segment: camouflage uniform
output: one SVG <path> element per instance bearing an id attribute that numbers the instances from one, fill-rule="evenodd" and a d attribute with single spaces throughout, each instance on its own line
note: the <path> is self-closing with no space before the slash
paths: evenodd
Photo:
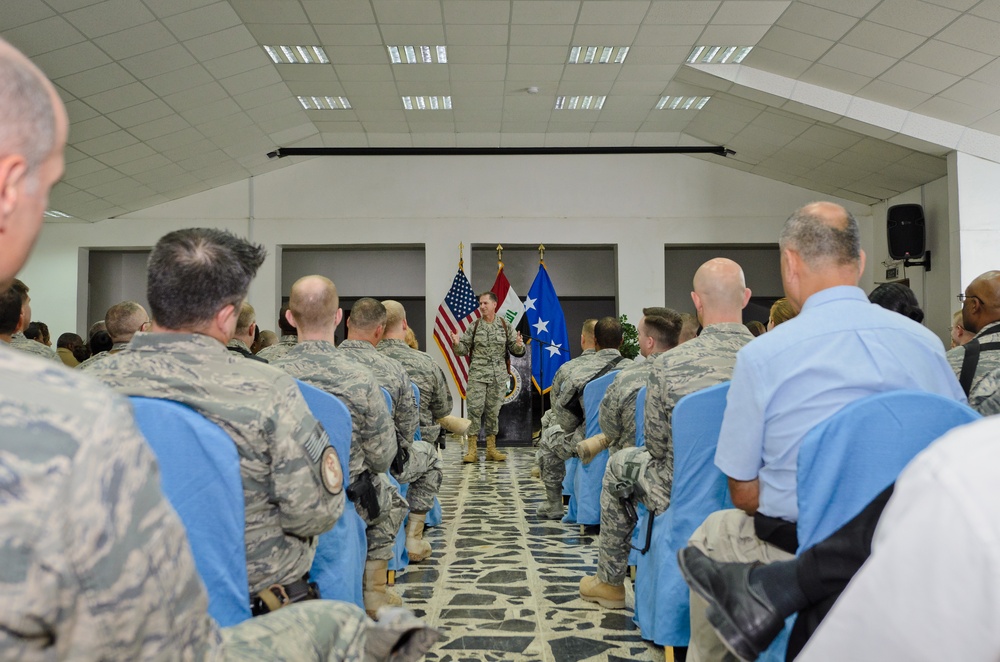
<path id="1" fill-rule="evenodd" d="M 646 446 L 624 449 L 614 454 L 608 462 L 601 493 L 601 527 L 599 541 L 597 577 L 606 584 L 621 586 L 625 576 L 631 536 L 637 522 L 629 517 L 619 497 L 624 495 L 634 503 L 641 500 L 653 517 L 665 511 L 669 504 L 673 473 L 673 450 L 671 432 L 672 409 L 682 397 L 708 387 L 731 380 L 738 350 L 755 338 L 742 323 L 721 323 L 707 326 L 699 336 L 678 346 L 656 359 L 648 378 L 644 429 Z"/>
<path id="2" fill-rule="evenodd" d="M 122 343 L 115 343 L 110 350 L 104 351 L 94 355 L 77 365 L 77 369 L 86 369 L 93 366 L 94 363 L 112 354 L 117 353 L 129 346 L 127 342 Z"/>
<path id="3" fill-rule="evenodd" d="M 442 370 L 427 353 L 412 349 L 401 339 L 382 339 L 377 347 L 378 351 L 402 364 L 412 382 L 417 385 L 420 392 L 419 413 L 419 423 L 422 440 L 433 443 L 440 437 L 441 426 L 436 421 L 450 414 L 453 408 L 453 399 Z"/>
<path id="4" fill-rule="evenodd" d="M 468 406 L 468 416 L 472 422 L 467 432 L 470 439 L 476 439 L 482 426 L 487 436 L 496 435 L 498 431 L 498 417 L 506 392 L 509 377 L 505 357 L 506 351 L 515 356 L 524 356 L 525 345 L 517 346 L 516 331 L 511 325 L 506 324 L 506 334 L 500 317 L 495 317 L 493 323 L 481 318 L 467 328 L 452 348 L 458 356 L 468 355 L 472 351 L 466 399 Z M 473 344 L 473 331 L 476 339 Z"/>
<path id="5" fill-rule="evenodd" d="M 12 335 L 10 345 L 14 349 L 52 360 L 62 362 L 55 350 L 50 347 L 38 342 L 28 339 L 23 333 L 19 332 Z"/>
<path id="6" fill-rule="evenodd" d="M 601 431 L 605 435 L 610 455 L 626 447 L 636 446 L 636 425 L 635 421 L 636 399 L 639 390 L 647 384 L 648 378 L 653 369 L 654 360 L 663 353 L 650 354 L 644 361 L 629 365 L 622 369 L 609 386 L 601 402 L 599 416 Z"/>
<path id="7" fill-rule="evenodd" d="M 439 492 L 442 476 L 439 459 L 434 446 L 424 441 L 414 440 L 414 436 L 419 423 L 419 416 L 409 376 L 401 364 L 376 350 L 375 346 L 365 340 L 345 340 L 339 347 L 340 351 L 372 371 L 380 385 L 388 390 L 393 402 L 393 418 L 399 447 L 408 450 L 409 457 L 401 471 L 392 470 L 393 475 L 400 484 L 409 484 L 406 498 L 410 510 L 416 513 L 427 513 L 433 506 L 433 499 Z"/>
<path id="8" fill-rule="evenodd" d="M 313 418 L 295 382 L 284 373 L 269 366 L 234 355 L 212 337 L 194 334 L 137 334 L 126 350 L 100 360 L 89 372 L 122 394 L 172 400 L 189 406 L 224 429 L 233 439 L 239 452 L 245 504 L 247 567 L 251 595 L 273 584 L 287 584 L 299 579 L 310 570 L 315 551 L 316 536 L 332 528 L 344 509 L 344 492 L 334 495 L 325 488 L 320 474 L 320 456 L 330 443 L 321 425 Z"/>
<path id="9" fill-rule="evenodd" d="M 1000 368 L 1000 350 L 980 351 L 979 359 L 969 392 L 969 405 L 976 409 L 980 401 L 988 397 L 990 391 L 987 384 L 987 388 L 980 388 L 980 384 L 986 376 Z M 981 344 L 1000 342 L 1000 322 L 994 322 L 986 325 L 974 338 Z M 965 346 L 959 346 L 947 351 L 946 357 L 957 377 L 961 376 L 962 365 L 965 355 Z M 975 402 L 972 398 L 975 393 Z"/>
<path id="10" fill-rule="evenodd" d="M 368 558 L 374 560 L 388 560 L 392 558 L 392 544 L 407 512 L 407 504 L 383 474 L 388 470 L 397 448 L 390 415 L 382 390 L 371 371 L 357 363 L 328 341 L 304 341 L 293 346 L 271 364 L 294 377 L 332 394 L 343 402 L 350 412 L 352 421 L 352 434 L 349 464 L 349 482 L 353 483 L 365 469 L 376 475 L 375 487 L 381 511 L 379 518 L 373 518 L 360 503 L 355 503 L 356 510 L 366 524 Z"/>
<path id="11" fill-rule="evenodd" d="M 602 349 L 593 354 L 583 355 L 563 365 L 557 374 L 562 373 L 558 391 L 554 387 L 552 401 L 553 423 L 562 429 L 546 436 L 541 440 L 537 454 L 542 480 L 547 490 L 554 490 L 561 485 L 565 475 L 565 461 L 575 455 L 577 443 L 584 438 L 585 428 L 585 421 L 566 408 L 577 393 L 582 405 L 582 395 L 585 385 L 613 360 L 621 356 L 617 349 Z M 633 363 L 628 359 L 624 359 L 617 364 L 616 369 L 625 367 Z"/>
<path id="12" fill-rule="evenodd" d="M 264 348 L 256 355 L 270 362 L 282 356 L 298 343 L 298 339 L 297 335 L 282 335 L 277 344 Z"/>
<path id="13" fill-rule="evenodd" d="M 436 634 L 397 613 L 386 623 L 373 624 L 355 605 L 312 600 L 221 630 L 207 614 L 207 597 L 195 567 L 184 528 L 162 494 L 156 461 L 132 420 L 127 402 L 84 375 L 6 349 L 0 349 L 0 369 L 7 379 L 0 391 L 0 449 L 4 464 L 3 507 L 0 512 L 0 567 L 8 569 L 0 583 L 7 598 L 0 610 L 0 658 L 22 660 L 83 659 L 131 662 L 138 659 L 317 660 L 362 660 L 364 652 L 378 653 L 405 633 L 405 627 L 417 627 L 416 638 L 409 637 L 411 660 Z"/>

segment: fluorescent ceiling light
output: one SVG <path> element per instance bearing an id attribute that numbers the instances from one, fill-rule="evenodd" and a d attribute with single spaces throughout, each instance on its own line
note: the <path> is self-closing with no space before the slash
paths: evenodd
<path id="1" fill-rule="evenodd" d="M 62 212 L 54 210 L 48 210 L 44 212 L 44 216 L 50 218 L 71 218 L 71 216 Z"/>
<path id="2" fill-rule="evenodd" d="M 417 64 L 426 63 L 430 64 L 435 63 L 442 64 L 447 63 L 447 47 L 442 45 L 435 46 L 387 46 L 388 51 L 391 63 L 396 64 Z"/>
<path id="3" fill-rule="evenodd" d="M 656 110 L 698 110 L 702 109 L 711 97 L 707 96 L 663 96 L 656 105 Z"/>
<path id="4" fill-rule="evenodd" d="M 557 96 L 554 110 L 601 110 L 606 99 L 606 96 L 586 95 L 579 95 L 575 96 Z"/>
<path id="5" fill-rule="evenodd" d="M 686 61 L 689 64 L 740 64 L 752 50 L 754 46 L 711 46 L 701 45 L 693 48 Z"/>
<path id="6" fill-rule="evenodd" d="M 263 45 L 264 49 L 275 64 L 329 64 L 329 59 L 323 48 L 318 46 Z"/>
<path id="7" fill-rule="evenodd" d="M 351 109 L 352 107 L 348 99 L 342 96 L 327 96 L 297 96 L 299 102 L 305 110 L 342 110 Z"/>
<path id="8" fill-rule="evenodd" d="M 451 96 L 403 96 L 401 97 L 403 104 L 405 110 L 452 110 Z"/>
<path id="9" fill-rule="evenodd" d="M 572 46 L 568 62 L 569 64 L 598 64 L 615 63 L 619 64 L 623 63 L 629 51 L 629 46 Z"/>

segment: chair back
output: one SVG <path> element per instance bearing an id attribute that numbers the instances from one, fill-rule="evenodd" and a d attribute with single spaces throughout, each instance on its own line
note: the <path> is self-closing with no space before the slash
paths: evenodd
<path id="1" fill-rule="evenodd" d="M 319 536 L 313 564 L 310 570 L 310 578 L 318 584 L 322 598 L 353 603 L 363 608 L 363 574 L 367 553 L 366 526 L 349 500 L 341 516 L 333 528 Z M 336 396 L 297 379 L 297 384 L 313 415 L 323 426 L 341 462 L 346 487 L 350 475 L 349 462 L 351 448 L 352 420 L 348 409 Z"/>
<path id="2" fill-rule="evenodd" d="M 585 465 L 581 462 L 576 469 L 571 499 L 575 500 L 576 514 L 576 522 L 581 525 L 595 525 L 600 523 L 600 497 L 604 475 L 610 452 L 606 449 L 596 455 L 592 461 Z M 614 370 L 585 384 L 582 401 L 585 418 L 585 438 L 601 433 L 599 420 L 600 404 L 607 390 L 619 371 Z"/>
<path id="3" fill-rule="evenodd" d="M 419 389 L 417 385 L 411 381 L 411 386 L 417 410 L 419 413 L 420 405 L 420 393 Z M 422 440 L 421 433 L 419 422 L 415 430 L 414 439 L 417 440 Z"/>
<path id="4" fill-rule="evenodd" d="M 629 566 L 637 566 L 640 555 L 638 550 L 644 546 L 646 529 L 649 525 L 649 514 L 644 504 L 639 502 L 636 507 L 638 520 L 631 539 L 632 548 L 629 553 Z M 636 430 L 636 446 L 641 447 L 645 445 L 644 434 L 644 426 L 645 404 L 647 389 L 645 385 L 637 391 L 635 416 Z"/>
<path id="5" fill-rule="evenodd" d="M 664 646 L 687 646 L 690 636 L 689 591 L 680 574 L 676 559 L 677 551 L 685 546 L 692 533 L 713 512 L 733 507 L 729 494 L 727 477 L 713 464 L 729 388 L 727 381 L 682 397 L 674 408 L 671 425 L 674 454 L 674 473 L 670 505 L 666 511 L 654 518 L 652 544 L 649 552 L 638 560 L 636 589 L 636 620 L 644 637 Z"/>
<path id="6" fill-rule="evenodd" d="M 645 446 L 645 441 L 644 431 L 645 425 L 645 411 L 647 391 L 647 387 L 643 385 L 637 393 L 636 402 L 635 418 L 636 430 L 636 446 Z"/>
<path id="7" fill-rule="evenodd" d="M 157 458 L 161 474 L 163 492 L 184 524 L 197 569 L 208 594 L 210 615 L 224 628 L 251 618 L 246 558 L 244 500 L 239 455 L 234 441 L 223 429 L 188 407 L 172 401 L 131 396 L 135 420 Z"/>
<path id="8" fill-rule="evenodd" d="M 408 566 L 409 562 L 409 557 L 405 547 L 405 535 L 406 517 L 398 530 L 393 547 L 393 556 L 388 563 L 388 567 L 390 571 L 400 572 Z M 392 475 L 387 472 L 387 476 L 391 485 L 396 488 L 404 500 L 408 485 L 401 485 Z M 381 387 L 390 413 L 391 415 L 394 410 L 394 404 L 389 391 L 385 387 Z"/>

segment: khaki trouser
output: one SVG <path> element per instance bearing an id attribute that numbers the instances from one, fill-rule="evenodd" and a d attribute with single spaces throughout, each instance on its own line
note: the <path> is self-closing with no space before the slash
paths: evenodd
<path id="1" fill-rule="evenodd" d="M 689 538 L 689 545 L 696 548 L 714 560 L 722 562 L 759 562 L 766 564 L 791 559 L 793 555 L 759 539 L 755 533 L 753 518 L 740 510 L 726 510 L 713 513 Z M 709 623 L 705 614 L 707 602 L 691 590 L 690 608 L 691 636 L 687 659 L 691 662 L 719 662 L 727 656 L 727 650 Z"/>

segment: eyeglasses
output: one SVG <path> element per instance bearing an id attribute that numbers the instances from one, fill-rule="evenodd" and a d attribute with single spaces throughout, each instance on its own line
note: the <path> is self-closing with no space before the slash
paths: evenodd
<path id="1" fill-rule="evenodd" d="M 982 299 L 977 296 L 973 295 L 967 295 L 963 293 L 957 294 L 957 298 L 964 306 L 965 299 L 976 299 L 982 304 L 984 303 Z"/>

